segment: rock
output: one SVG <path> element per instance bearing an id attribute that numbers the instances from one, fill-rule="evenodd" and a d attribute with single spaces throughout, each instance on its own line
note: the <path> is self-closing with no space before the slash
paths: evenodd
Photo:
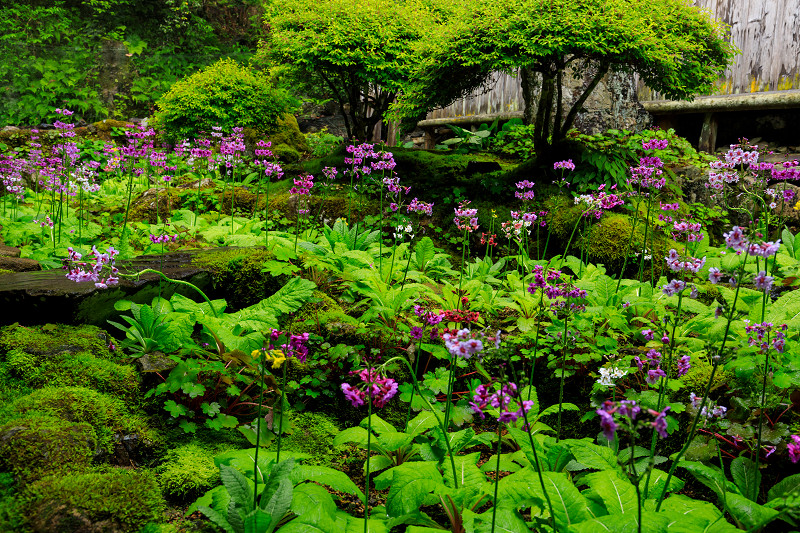
<path id="1" fill-rule="evenodd" d="M 165 355 L 164 353 L 156 351 L 156 352 L 147 353 L 135 360 L 140 373 L 153 373 L 166 372 L 172 370 L 177 364 L 174 360 Z"/>
<path id="2" fill-rule="evenodd" d="M 202 179 L 203 180 L 189 182 L 178 185 L 176 188 L 181 189 L 201 189 L 205 188 L 214 187 L 214 183 L 212 179 L 207 177 Z"/>
<path id="3" fill-rule="evenodd" d="M 503 169 L 500 164 L 494 161 L 469 161 L 466 168 L 465 172 L 468 177 L 474 174 L 480 174 L 493 172 L 498 171 Z"/>
<path id="4" fill-rule="evenodd" d="M 8 126 L 3 127 L 0 131 L 5 132 L 14 132 L 19 131 L 21 130 L 17 127 L 8 125 L 10 126 Z"/>
<path id="5" fill-rule="evenodd" d="M 0 257 L 19 258 L 21 254 L 21 250 L 18 248 L 4 245 L 0 245 Z"/>
<path id="6" fill-rule="evenodd" d="M 36 260 L 25 258 L 4 256 L 0 255 L 0 270 L 9 270 L 15 272 L 23 272 L 42 271 L 41 266 Z"/>

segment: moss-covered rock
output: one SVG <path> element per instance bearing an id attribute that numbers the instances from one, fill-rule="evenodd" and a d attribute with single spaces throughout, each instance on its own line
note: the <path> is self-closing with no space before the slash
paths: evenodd
<path id="1" fill-rule="evenodd" d="M 34 532 L 66 532 L 119 533 L 136 532 L 150 522 L 160 521 L 164 505 L 158 486 L 152 474 L 146 472 L 111 468 L 73 474 L 49 476 L 29 485 L 23 495 L 28 525 Z"/>
<path id="2" fill-rule="evenodd" d="M 296 118 L 293 115 L 287 114 L 278 120 L 277 125 L 274 129 L 267 131 L 267 139 L 272 143 L 272 147 L 276 147 L 279 145 L 286 145 L 296 151 L 305 153 L 310 152 L 310 148 L 306 139 L 300 129 Z"/>
<path id="3" fill-rule="evenodd" d="M 39 415 L 30 415 L 0 426 L 0 461 L 6 470 L 12 471 L 18 479 L 29 481 L 57 471 L 71 471 L 78 470 L 89 465 L 94 457 L 97 441 L 94 429 L 87 423 L 74 423 L 57 418 Z"/>
<path id="4" fill-rule="evenodd" d="M 598 222 L 589 221 L 591 225 L 582 241 L 590 262 L 601 263 L 610 268 L 620 268 L 627 255 L 641 249 L 643 241 L 644 230 L 641 226 L 636 229 L 631 240 L 633 228 L 632 218 L 623 214 L 612 213 L 604 215 Z"/>
<path id="5" fill-rule="evenodd" d="M 172 500 L 189 501 L 199 496 L 220 482 L 219 468 L 213 460 L 214 453 L 194 443 L 190 443 L 178 447 L 168 452 L 163 463 L 155 469 L 158 483 L 165 497 Z"/>
<path id="6" fill-rule="evenodd" d="M 231 248 L 223 249 L 194 256 L 192 260 L 193 264 L 207 268 L 211 271 L 212 281 L 215 290 L 220 291 L 229 304 L 235 308 L 240 308 L 255 304 L 280 289 L 286 281 L 285 277 L 274 277 L 267 272 L 262 272 L 264 262 L 275 257 L 272 253 L 262 248 Z"/>
<path id="7" fill-rule="evenodd" d="M 48 324 L 41 326 L 27 327 L 15 324 L 0 328 L 0 353 L 15 349 L 19 349 L 33 355 L 50 356 L 60 353 L 67 352 L 74 353 L 86 351 L 104 359 L 110 359 L 111 355 L 108 345 L 111 339 L 106 332 L 96 326 L 70 326 L 58 324 Z"/>
<path id="8" fill-rule="evenodd" d="M 71 326 L 48 324 L 41 326 L 24 327 L 16 324 L 0 329 L 0 363 L 9 376 L 19 380 L 20 384 L 34 389 L 49 386 L 85 386 L 129 401 L 138 401 L 139 387 L 139 377 L 133 366 L 118 363 L 121 354 L 110 351 L 108 345 L 110 338 L 102 329 L 92 326 Z"/>
<path id="9" fill-rule="evenodd" d="M 285 144 L 280 144 L 271 148 L 273 154 L 279 161 L 287 163 L 294 163 L 300 160 L 300 153 L 293 148 Z"/>
<path id="10" fill-rule="evenodd" d="M 87 423 L 94 429 L 98 440 L 98 445 L 109 453 L 113 451 L 113 443 L 122 441 L 123 437 L 137 435 L 137 441 L 152 440 L 153 432 L 149 429 L 144 416 L 131 413 L 122 400 L 84 387 L 45 387 L 15 401 L 12 406 L 12 411 L 21 415 L 37 413 L 75 423 Z"/>
<path id="11" fill-rule="evenodd" d="M 126 122 L 112 119 L 108 119 L 96 122 L 87 127 L 88 131 L 96 134 L 99 139 L 106 141 L 118 140 L 124 138 L 124 134 L 117 133 L 130 129 L 131 124 Z"/>

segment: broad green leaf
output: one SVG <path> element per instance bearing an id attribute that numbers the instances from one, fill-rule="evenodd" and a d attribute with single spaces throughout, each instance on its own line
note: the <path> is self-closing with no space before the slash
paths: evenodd
<path id="1" fill-rule="evenodd" d="M 227 533 L 236 533 L 232 526 L 227 519 L 225 515 L 205 505 L 201 505 L 197 509 L 207 517 L 215 524 L 223 529 Z"/>
<path id="2" fill-rule="evenodd" d="M 783 479 L 774 485 L 768 492 L 768 500 L 774 500 L 785 496 L 796 491 L 800 492 L 800 474 L 794 474 Z"/>
<path id="3" fill-rule="evenodd" d="M 435 249 L 434 244 L 431 238 L 427 236 L 425 236 L 417 243 L 414 249 L 414 259 L 418 270 L 424 273 L 427 263 L 432 260 L 435 254 Z"/>
<path id="4" fill-rule="evenodd" d="M 407 433 L 414 436 L 418 435 L 438 424 L 436 417 L 431 411 L 424 411 L 408 422 Z"/>
<path id="5" fill-rule="evenodd" d="M 333 445 L 336 446 L 351 442 L 360 445 L 366 445 L 367 439 L 367 430 L 361 427 L 351 427 L 340 432 L 333 440 Z"/>
<path id="6" fill-rule="evenodd" d="M 302 483 L 294 488 L 291 505 L 291 509 L 296 515 L 301 516 L 307 514 L 322 513 L 333 517 L 336 511 L 336 505 L 328 489 L 313 483 Z"/>
<path id="7" fill-rule="evenodd" d="M 590 518 L 587 508 L 587 500 L 578 490 L 566 474 L 552 472 L 543 472 L 544 483 L 552 504 L 557 528 L 564 531 L 572 525 Z"/>
<path id="8" fill-rule="evenodd" d="M 660 498 L 665 486 L 668 473 L 654 468 L 651 473 L 649 485 L 649 490 L 646 491 L 647 477 L 646 475 L 641 479 L 639 484 L 643 497 L 654 498 Z M 681 490 L 684 486 L 684 482 L 674 475 L 670 480 L 670 485 L 667 493 Z"/>
<path id="9" fill-rule="evenodd" d="M 405 463 L 392 468 L 384 472 L 375 478 L 375 487 L 379 490 L 390 488 L 387 497 L 387 512 L 390 517 L 397 517 L 417 511 L 427 498 L 430 493 L 440 488 L 444 488 L 443 478 L 438 469 L 438 463 L 430 461 Z"/>
<path id="10" fill-rule="evenodd" d="M 724 490 L 729 498 L 731 493 L 738 493 L 738 488 L 732 483 L 725 479 L 724 475 L 718 468 L 690 461 L 681 461 L 679 467 L 687 470 L 699 481 L 715 492 L 721 499 Z"/>
<path id="11" fill-rule="evenodd" d="M 290 480 L 295 484 L 305 481 L 311 481 L 331 487 L 332 489 L 356 495 L 360 498 L 364 497 L 362 492 L 348 476 L 344 473 L 328 467 L 320 466 L 296 465 L 290 474 Z"/>
<path id="12" fill-rule="evenodd" d="M 371 425 L 372 431 L 379 434 L 387 432 L 396 433 L 397 431 L 392 425 L 382 419 L 378 416 L 373 414 L 371 417 Z M 360 422 L 359 426 L 363 428 L 367 428 L 370 421 L 370 417 L 366 417 Z"/>
<path id="13" fill-rule="evenodd" d="M 664 500 L 661 510 L 670 517 L 670 522 L 667 529 L 672 532 L 683 532 L 690 533 L 694 531 L 704 531 L 706 527 L 714 523 L 722 517 L 722 513 L 711 503 L 700 500 L 696 500 L 684 495 L 674 495 Z"/>
<path id="14" fill-rule="evenodd" d="M 476 517 L 476 523 L 478 518 L 481 522 L 475 526 L 475 533 L 490 533 L 493 531 L 496 533 L 528 533 L 531 531 L 526 524 L 520 514 L 513 509 L 508 507 L 502 507 L 497 509 L 494 517 L 495 521 L 494 528 L 492 526 L 493 513 L 491 509 Z"/>
<path id="15" fill-rule="evenodd" d="M 273 523 L 277 523 L 280 517 L 276 519 L 267 512 L 259 508 L 251 512 L 243 518 L 244 533 L 258 533 L 271 532 L 275 529 Z"/>
<path id="16" fill-rule="evenodd" d="M 762 527 L 766 525 L 779 514 L 776 510 L 760 505 L 752 501 L 741 495 L 733 493 L 727 493 L 726 498 L 728 512 L 747 528 L 750 529 L 756 526 Z"/>
<path id="17" fill-rule="evenodd" d="M 570 528 L 570 533 L 599 533 L 603 532 L 624 533 L 636 533 L 639 531 L 638 526 L 638 516 L 636 512 L 620 515 L 610 515 L 584 521 Z M 658 513 L 651 511 L 643 511 L 642 516 L 641 533 L 662 533 L 666 530 L 669 519 L 665 513 Z"/>
<path id="18" fill-rule="evenodd" d="M 293 494 L 293 484 L 286 478 L 282 478 L 279 482 L 277 487 L 265 505 L 262 502 L 262 508 L 271 519 L 268 523 L 269 527 L 268 531 L 274 530 L 278 523 L 289 510 L 291 505 Z"/>
<path id="19" fill-rule="evenodd" d="M 237 507 L 241 507 L 248 513 L 253 507 L 253 492 L 249 481 L 243 474 L 236 469 L 225 465 L 220 465 L 220 477 L 231 498 L 231 501 L 236 503 Z"/>
<path id="20" fill-rule="evenodd" d="M 574 456 L 576 461 L 590 468 L 601 470 L 613 470 L 621 473 L 621 469 L 617 461 L 617 455 L 610 448 L 585 441 L 568 439 L 561 442 L 567 445 Z"/>
<path id="21" fill-rule="evenodd" d="M 760 487 L 761 481 L 761 474 L 757 469 L 755 463 L 746 457 L 740 456 L 734 459 L 731 463 L 731 475 L 735 484 L 743 495 L 752 501 L 756 501 Z"/>
<path id="22" fill-rule="evenodd" d="M 623 514 L 632 512 L 637 509 L 637 499 L 635 487 L 629 481 L 618 476 L 610 472 L 597 472 L 586 475 L 583 479 L 588 485 L 602 499 L 609 514 Z"/>

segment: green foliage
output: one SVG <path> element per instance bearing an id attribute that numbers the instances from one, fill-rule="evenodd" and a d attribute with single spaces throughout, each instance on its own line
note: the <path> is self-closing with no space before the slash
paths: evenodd
<path id="1" fill-rule="evenodd" d="M 238 64 L 235 60 L 224 59 L 176 83 L 157 103 L 158 108 L 155 118 L 159 126 L 163 128 L 170 139 L 194 138 L 202 132 L 210 133 L 215 125 L 228 132 L 234 127 L 251 127 L 267 131 L 277 126 L 279 120 L 288 109 L 287 97 L 274 89 L 268 77 L 264 74 Z"/>
<path id="2" fill-rule="evenodd" d="M 333 153 L 343 144 L 345 138 L 329 133 L 323 129 L 322 131 L 306 134 L 306 138 L 310 148 L 311 156 L 320 158 L 325 157 Z"/>
<path id="3" fill-rule="evenodd" d="M 34 414 L 19 418 L 0 427 L 0 460 L 6 469 L 14 473 L 19 480 L 30 481 L 56 471 L 67 471 L 80 469 L 91 464 L 97 441 L 95 430 L 87 423 L 74 423 L 56 418 Z"/>
<path id="4" fill-rule="evenodd" d="M 734 47 L 725 39 L 724 27 L 707 14 L 679 0 L 671 0 L 654 5 L 644 0 L 593 0 L 582 2 L 563 0 L 495 0 L 447 4 L 440 24 L 417 48 L 421 61 L 415 77 L 404 89 L 402 98 L 394 108 L 397 116 L 415 118 L 436 107 L 444 106 L 482 86 L 493 71 L 513 72 L 520 67 L 524 93 L 539 100 L 526 102 L 526 123 L 536 124 L 534 140 L 537 149 L 542 151 L 551 143 L 564 138 L 588 95 L 607 71 L 637 71 L 650 87 L 671 98 L 687 98 L 710 89 L 734 54 Z M 570 72 L 583 75 L 595 66 L 593 79 L 571 108 L 563 109 L 562 92 L 555 89 Z M 532 90 L 537 76 L 541 79 L 538 91 Z"/>
<path id="5" fill-rule="evenodd" d="M 268 3 L 266 15 L 271 31 L 260 52 L 265 63 L 283 65 L 282 73 L 297 91 L 316 97 L 331 97 L 339 103 L 342 112 L 349 106 L 345 120 L 349 138 L 370 139 L 372 128 L 382 119 L 388 107 L 400 89 L 402 81 L 410 77 L 415 60 L 411 44 L 421 37 L 427 19 L 414 2 L 406 1 L 398 3 L 387 0 L 354 3 L 346 0 L 319 2 L 311 0 L 280 0 Z"/>
<path id="6" fill-rule="evenodd" d="M 170 450 L 165 457 L 163 463 L 154 469 L 158 483 L 165 497 L 172 500 L 185 501 L 197 497 L 202 493 L 218 484 L 220 480 L 219 471 L 212 454 L 205 448 L 197 444 L 189 443 Z"/>
<path id="7" fill-rule="evenodd" d="M 96 471 L 49 476 L 27 486 L 23 497 L 28 520 L 34 531 L 68 531 L 77 518 L 90 523 L 105 522 L 115 531 L 135 533 L 149 522 L 160 520 L 164 504 L 157 483 L 151 474 L 145 471 L 117 469 L 104 469 Z"/>

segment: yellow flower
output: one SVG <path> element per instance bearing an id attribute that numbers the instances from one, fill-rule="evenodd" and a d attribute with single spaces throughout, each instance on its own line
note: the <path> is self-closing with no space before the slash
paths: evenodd
<path id="1" fill-rule="evenodd" d="M 272 362 L 272 369 L 279 369 L 283 362 L 286 361 L 286 358 L 282 351 L 278 350 L 274 350 L 271 352 L 267 352 L 266 357 L 267 361 Z"/>

